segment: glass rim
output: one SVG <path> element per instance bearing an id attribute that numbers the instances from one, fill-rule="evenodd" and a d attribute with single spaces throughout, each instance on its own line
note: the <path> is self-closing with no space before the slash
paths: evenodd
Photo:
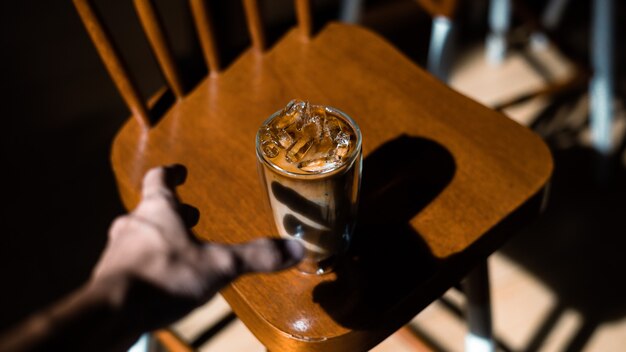
<path id="1" fill-rule="evenodd" d="M 322 105 L 328 111 L 342 119 L 343 119 L 348 123 L 355 133 L 356 144 L 344 163 L 342 163 L 339 167 L 315 173 L 299 173 L 288 171 L 282 168 L 269 160 L 262 151 L 260 143 L 259 143 L 261 128 L 258 129 L 255 140 L 257 160 L 260 160 L 272 169 L 280 173 L 294 178 L 313 179 L 321 178 L 339 173 L 350 168 L 357 158 L 361 153 L 362 141 L 362 137 L 360 129 L 356 122 L 346 113 L 336 108 L 328 106 Z M 279 114 L 284 110 L 280 109 L 272 114 L 262 123 L 261 127 L 265 126 Z"/>

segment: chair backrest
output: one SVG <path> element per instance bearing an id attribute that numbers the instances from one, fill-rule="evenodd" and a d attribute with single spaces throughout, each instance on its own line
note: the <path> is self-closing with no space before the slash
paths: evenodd
<path id="1" fill-rule="evenodd" d="M 145 128 L 149 128 L 151 124 L 147 103 L 138 90 L 136 82 L 132 79 L 127 66 L 121 56 L 99 14 L 93 4 L 93 0 L 72 0 L 106 68 L 123 99 L 133 115 L 141 124 Z M 181 78 L 172 53 L 171 47 L 167 40 L 162 21 L 155 8 L 153 0 L 133 0 L 141 25 L 145 33 L 167 85 L 177 99 L 182 99 L 186 93 L 181 82 Z M 220 71 L 220 63 L 210 11 L 205 0 L 189 0 L 190 7 L 203 55 L 210 74 L 217 75 Z M 260 53 L 266 49 L 265 34 L 263 23 L 257 0 L 243 0 L 247 23 L 251 38 L 253 49 Z M 311 0 L 294 0 L 298 25 L 304 39 L 310 38 L 312 31 Z"/>

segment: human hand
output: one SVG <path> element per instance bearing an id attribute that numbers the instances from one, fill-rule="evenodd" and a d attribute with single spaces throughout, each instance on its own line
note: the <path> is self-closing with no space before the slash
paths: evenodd
<path id="1" fill-rule="evenodd" d="M 129 320 L 130 328 L 145 331 L 171 323 L 212 297 L 220 289 L 240 275 L 252 272 L 271 272 L 284 269 L 297 263 L 303 256 L 303 247 L 295 241 L 267 238 L 236 245 L 202 243 L 194 239 L 180 215 L 181 206 L 173 190 L 174 185 L 182 183 L 186 172 L 182 165 L 165 168 L 155 168 L 148 171 L 143 181 L 142 200 L 133 212 L 115 219 L 109 231 L 109 242 L 93 273 L 91 285 L 97 289 L 109 290 L 113 304 L 121 309 Z"/>
<path id="2" fill-rule="evenodd" d="M 109 231 L 109 240 L 89 282 L 47 309 L 36 314 L 0 336 L 0 350 L 78 350 L 97 351 L 126 350 L 144 332 L 164 326 L 175 321 L 213 296 L 217 291 L 240 275 L 252 272 L 269 272 L 284 269 L 297 263 L 304 256 L 304 249 L 298 242 L 275 239 L 263 239 L 237 245 L 202 243 L 194 239 L 180 215 L 181 206 L 173 191 L 174 185 L 184 182 L 185 170 L 181 165 L 167 168 L 156 168 L 149 170 L 143 181 L 142 200 L 134 211 L 115 220 Z"/>

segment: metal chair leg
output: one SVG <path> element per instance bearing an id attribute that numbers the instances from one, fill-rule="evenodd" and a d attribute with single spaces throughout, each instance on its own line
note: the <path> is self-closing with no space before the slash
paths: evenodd
<path id="1" fill-rule="evenodd" d="M 496 65 L 500 64 L 505 58 L 507 47 L 507 41 L 506 37 L 510 26 L 511 10 L 511 0 L 491 0 L 489 7 L 489 18 L 488 18 L 490 29 L 487 39 L 487 59 L 489 63 Z"/>
<path id="2" fill-rule="evenodd" d="M 495 352 L 495 344 L 493 339 L 491 313 L 489 281 L 487 259 L 471 271 L 462 284 L 467 300 L 467 319 L 469 330 L 465 340 L 465 351 L 470 352 Z"/>
<path id="3" fill-rule="evenodd" d="M 363 5 L 363 0 L 342 0 L 340 6 L 340 13 L 339 17 L 342 22 L 351 23 L 358 23 L 360 19 L 361 14 Z"/>
<path id="4" fill-rule="evenodd" d="M 569 2 L 569 0 L 549 0 L 542 13 L 541 20 L 541 24 L 543 28 L 549 31 L 554 30 L 559 24 L 563 16 L 565 9 Z M 535 31 L 530 38 L 532 48 L 536 50 L 543 50 L 547 48 L 549 41 L 546 35 L 541 31 Z"/>
<path id="5" fill-rule="evenodd" d="M 550 0 L 546 6 L 542 14 L 541 20 L 542 26 L 549 30 L 553 30 L 557 27 L 561 20 L 565 9 L 570 0 Z"/>
<path id="6" fill-rule="evenodd" d="M 128 352 L 149 352 L 150 350 L 150 340 L 151 338 L 150 333 L 145 333 L 140 336 L 140 337 L 128 350 Z"/>
<path id="7" fill-rule="evenodd" d="M 612 136 L 611 132 L 613 119 L 613 41 L 614 28 L 613 17 L 614 5 L 613 0 L 593 0 L 592 22 L 591 59 L 593 71 L 593 76 L 590 83 L 590 95 L 591 99 L 590 116 L 592 139 L 593 146 L 600 153 L 606 155 L 610 153 L 612 146 Z"/>
<path id="8" fill-rule="evenodd" d="M 454 23 L 451 19 L 444 16 L 438 16 L 433 18 L 427 64 L 428 71 L 438 78 L 442 81 L 447 83 L 449 76 L 450 66 L 453 48 Z"/>

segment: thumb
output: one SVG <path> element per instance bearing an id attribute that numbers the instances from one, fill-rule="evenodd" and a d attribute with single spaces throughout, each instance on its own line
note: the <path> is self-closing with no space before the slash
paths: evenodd
<path id="1" fill-rule="evenodd" d="M 265 238 L 241 244 L 231 245 L 209 244 L 204 247 L 204 257 L 208 268 L 226 281 L 232 281 L 242 274 L 257 272 L 272 272 L 286 269 L 300 262 L 304 256 L 304 247 L 296 240 L 275 239 L 271 238 Z"/>

